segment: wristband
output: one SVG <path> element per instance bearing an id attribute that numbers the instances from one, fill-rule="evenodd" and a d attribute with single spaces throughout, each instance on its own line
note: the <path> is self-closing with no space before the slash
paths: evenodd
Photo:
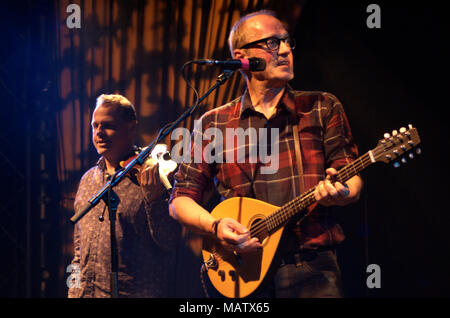
<path id="1" fill-rule="evenodd" d="M 218 218 L 220 219 L 216 219 L 212 224 L 212 226 L 213 232 L 215 237 L 217 237 L 218 226 L 222 219 L 223 218 Z"/>

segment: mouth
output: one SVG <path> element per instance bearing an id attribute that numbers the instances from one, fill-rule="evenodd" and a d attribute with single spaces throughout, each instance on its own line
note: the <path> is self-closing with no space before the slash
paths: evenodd
<path id="1" fill-rule="evenodd" d="M 279 66 L 289 66 L 290 62 L 289 64 L 289 61 L 281 61 L 276 64 Z"/>
<path id="2" fill-rule="evenodd" d="M 109 142 L 104 140 L 100 140 L 98 141 L 97 141 L 94 143 L 98 146 L 103 147 L 108 146 Z"/>

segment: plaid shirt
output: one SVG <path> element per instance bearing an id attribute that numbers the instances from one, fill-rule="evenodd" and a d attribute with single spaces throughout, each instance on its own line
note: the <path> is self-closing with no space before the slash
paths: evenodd
<path id="1" fill-rule="evenodd" d="M 342 105 L 336 97 L 329 93 L 317 92 L 295 91 L 287 87 L 274 115 L 269 119 L 253 109 L 248 91 L 241 97 L 223 106 L 205 113 L 195 127 L 192 135 L 193 141 L 202 140 L 202 142 L 191 142 L 190 160 L 181 164 L 175 177 L 176 181 L 171 199 L 180 196 L 188 196 L 200 204 L 204 201 L 203 194 L 208 191 L 212 180 L 216 182 L 217 189 L 224 199 L 238 196 L 255 198 L 277 206 L 281 206 L 300 195 L 299 182 L 299 173 L 297 167 L 292 126 L 297 122 L 302 156 L 305 190 L 310 189 L 326 176 L 325 171 L 328 167 L 340 168 L 353 161 L 358 155 L 358 150 L 352 136 L 349 124 Z M 316 204 L 311 207 L 315 212 L 295 227 L 289 249 L 315 248 L 321 246 L 330 246 L 340 243 L 345 237 L 340 227 L 330 216 L 329 209 Z M 234 146 L 221 152 L 221 145 L 227 145 L 227 137 L 226 128 L 240 128 L 245 129 L 252 127 L 259 131 L 260 127 L 269 129 L 266 135 L 270 137 L 270 128 L 278 128 L 278 170 L 274 173 L 261 173 L 263 167 L 268 168 L 271 163 L 259 158 L 256 163 L 251 161 L 252 149 L 257 149 L 258 140 L 245 138 L 245 145 L 239 146 L 235 139 Z M 203 152 L 211 141 L 202 139 L 202 135 L 208 128 L 219 129 L 222 133 L 223 141 L 213 140 L 214 154 L 217 162 L 209 163 L 205 160 L 195 160 L 195 156 Z M 267 146 L 270 154 L 271 143 L 268 137 Z M 235 159 L 227 162 L 227 156 Z"/>

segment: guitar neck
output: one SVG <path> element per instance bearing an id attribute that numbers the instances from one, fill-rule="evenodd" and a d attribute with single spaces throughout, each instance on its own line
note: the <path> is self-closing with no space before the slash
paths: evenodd
<path id="1" fill-rule="evenodd" d="M 302 213 L 301 217 L 306 216 L 308 207 L 316 202 L 314 195 L 314 192 L 317 186 L 315 186 L 296 198 L 281 207 L 281 208 L 274 212 L 266 218 L 266 225 L 269 233 L 272 233 L 284 225 L 294 216 L 300 213 Z M 337 174 L 333 180 L 343 183 L 359 173 L 376 161 L 375 160 L 371 151 L 369 151 L 351 163 L 339 170 Z"/>

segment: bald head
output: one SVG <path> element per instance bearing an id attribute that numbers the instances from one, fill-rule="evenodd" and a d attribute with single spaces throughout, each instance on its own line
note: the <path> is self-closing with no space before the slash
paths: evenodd
<path id="1" fill-rule="evenodd" d="M 276 15 L 275 12 L 268 10 L 261 10 L 246 15 L 238 20 L 233 26 L 230 32 L 228 39 L 228 43 L 230 51 L 232 57 L 234 57 L 234 50 L 240 48 L 247 43 L 251 41 L 247 40 L 251 37 L 254 32 L 255 27 L 257 28 L 258 24 L 260 20 L 261 16 L 266 16 L 270 19 L 276 20 L 281 24 Z"/>

